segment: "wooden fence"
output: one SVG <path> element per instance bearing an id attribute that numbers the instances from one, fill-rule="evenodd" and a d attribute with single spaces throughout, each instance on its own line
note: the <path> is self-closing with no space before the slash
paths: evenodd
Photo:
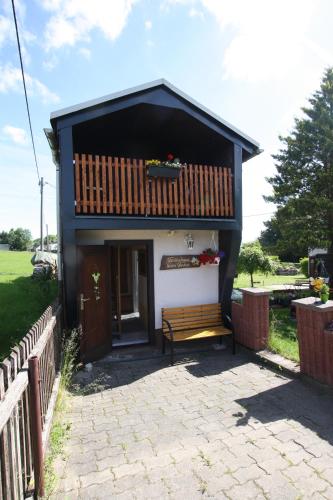
<path id="1" fill-rule="evenodd" d="M 57 371 L 59 366 L 61 323 L 61 307 L 54 303 L 44 313 L 18 345 L 1 364 L 0 373 L 0 498 L 6 500 L 24 499 L 33 486 L 40 494 L 43 489 L 42 479 L 43 457 L 55 401 L 55 394 L 58 383 Z"/>
<path id="2" fill-rule="evenodd" d="M 106 156 L 96 156 L 81 154 L 74 154 L 75 174 L 76 214 L 102 214 L 141 216 L 210 217 L 222 218 L 234 216 L 233 197 L 233 177 L 231 168 L 205 165 L 190 165 L 183 166 L 178 179 L 152 178 L 146 174 L 145 160 L 128 159 Z"/>

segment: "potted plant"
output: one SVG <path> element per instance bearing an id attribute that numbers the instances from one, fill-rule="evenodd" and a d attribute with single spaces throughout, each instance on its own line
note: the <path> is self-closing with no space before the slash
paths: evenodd
<path id="1" fill-rule="evenodd" d="M 328 286 L 325 282 L 324 278 L 317 277 L 319 278 L 310 278 L 310 284 L 313 290 L 318 293 L 322 303 L 326 303 L 328 301 L 329 297 L 329 291 L 330 291 Z"/>
<path id="2" fill-rule="evenodd" d="M 327 284 L 324 284 L 321 289 L 320 294 L 320 296 L 322 303 L 326 303 L 329 299 L 329 288 Z"/>
<path id="3" fill-rule="evenodd" d="M 147 176 L 151 177 L 178 178 L 180 174 L 181 169 L 183 165 L 178 158 L 174 158 L 174 156 L 172 153 L 168 153 L 166 161 L 161 161 L 156 159 L 148 160 L 146 162 L 147 172 Z"/>
<path id="4" fill-rule="evenodd" d="M 215 251 L 210 248 L 204 250 L 198 257 L 201 266 L 208 264 L 213 265 L 217 265 L 220 263 L 220 259 L 224 257 L 225 255 L 226 254 L 222 251 Z"/>

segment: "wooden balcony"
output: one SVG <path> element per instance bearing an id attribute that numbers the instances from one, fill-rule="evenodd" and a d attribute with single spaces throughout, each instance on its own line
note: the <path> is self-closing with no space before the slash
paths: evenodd
<path id="1" fill-rule="evenodd" d="M 75 154 L 75 187 L 76 215 L 144 216 L 215 218 L 230 218 L 234 216 L 232 171 L 229 167 L 189 164 L 183 167 L 180 176 L 177 180 L 158 178 L 151 178 L 146 175 L 145 160 L 128 159 L 106 156 L 96 156 L 81 154 Z"/>

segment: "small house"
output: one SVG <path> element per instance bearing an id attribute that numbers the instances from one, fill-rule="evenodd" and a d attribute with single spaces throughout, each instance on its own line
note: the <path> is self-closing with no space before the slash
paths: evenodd
<path id="1" fill-rule="evenodd" d="M 155 343 L 161 327 L 161 307 L 167 307 L 221 302 L 225 311 L 230 310 L 230 299 L 241 240 L 242 222 L 242 164 L 261 152 L 258 143 L 163 79 L 60 110 L 51 114 L 51 129 L 45 130 L 57 167 L 58 189 L 58 214 L 63 294 L 67 326 L 82 325 L 81 358 L 85 360 L 95 359 L 115 347 L 143 343 Z"/>

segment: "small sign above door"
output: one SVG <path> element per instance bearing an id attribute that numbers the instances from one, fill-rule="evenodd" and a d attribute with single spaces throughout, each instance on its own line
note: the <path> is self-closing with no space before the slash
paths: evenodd
<path id="1" fill-rule="evenodd" d="M 195 268 L 200 267 L 200 263 L 198 255 L 177 255 L 175 256 L 162 256 L 160 270 L 182 269 L 187 268 Z"/>

